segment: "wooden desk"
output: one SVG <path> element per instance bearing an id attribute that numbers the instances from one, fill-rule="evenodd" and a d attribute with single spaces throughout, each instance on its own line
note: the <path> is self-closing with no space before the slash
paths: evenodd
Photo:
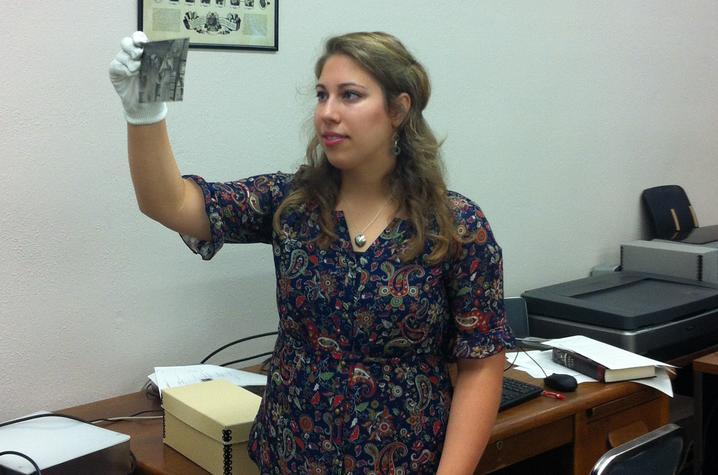
<path id="1" fill-rule="evenodd" d="M 695 359 L 692 364 L 693 372 L 694 418 L 696 426 L 695 456 L 694 467 L 694 474 L 697 475 L 703 473 L 705 453 L 704 448 L 705 443 L 704 436 L 703 416 L 708 405 L 712 398 L 710 397 L 706 398 L 706 391 L 704 385 L 704 374 L 714 375 L 718 375 L 718 351 Z"/>
<path id="2" fill-rule="evenodd" d="M 540 461 L 531 461 L 529 473 L 568 473 L 584 475 L 589 473 L 596 460 L 610 448 L 667 423 L 669 419 L 668 397 L 654 389 L 635 383 L 608 383 L 581 383 L 575 393 L 567 393 L 564 401 L 541 397 L 500 413 L 483 457 L 479 465 L 479 473 L 487 473 L 563 447 L 562 466 L 541 467 Z M 510 377 L 541 385 L 541 382 L 522 372 L 512 371 Z M 518 469 L 515 473 L 528 473 Z"/>
<path id="3" fill-rule="evenodd" d="M 531 461 L 531 473 L 549 473 L 553 475 L 560 473 L 587 474 L 597 459 L 609 448 L 669 422 L 668 398 L 656 390 L 634 383 L 583 383 L 575 393 L 567 393 L 564 401 L 540 397 L 500 413 L 477 474 L 499 470 L 508 473 L 512 465 L 555 450 L 561 451 L 562 467 L 552 466 L 543 472 L 540 467 L 540 460 Z M 162 443 L 162 424 L 160 420 L 144 421 L 124 421 L 104 425 L 106 428 L 131 435 L 131 449 L 137 459 L 139 474 L 207 474 L 204 470 Z M 142 391 L 59 411 L 59 412 L 87 419 L 129 415 L 141 411 L 161 408 L 159 401 L 147 398 Z M 511 370 L 508 374 L 512 377 L 537 384 L 541 383 L 522 372 Z"/>

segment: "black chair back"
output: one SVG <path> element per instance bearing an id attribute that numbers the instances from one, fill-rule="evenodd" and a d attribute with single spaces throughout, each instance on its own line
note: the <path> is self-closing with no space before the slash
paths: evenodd
<path id="1" fill-rule="evenodd" d="M 680 426 L 670 423 L 618 446 L 605 453 L 596 463 L 591 471 L 591 475 L 635 475 L 639 474 L 662 475 L 675 475 L 681 463 L 684 443 L 683 430 Z"/>
<path id="2" fill-rule="evenodd" d="M 699 226 L 694 212 L 685 190 L 680 185 L 664 185 L 646 189 L 642 193 L 642 199 L 654 232 L 653 238 L 679 241 L 685 238 L 693 229 Z"/>

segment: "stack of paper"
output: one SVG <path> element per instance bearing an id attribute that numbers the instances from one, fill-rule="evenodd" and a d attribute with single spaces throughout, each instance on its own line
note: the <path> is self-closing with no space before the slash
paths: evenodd
<path id="1" fill-rule="evenodd" d="M 266 385 L 267 376 L 265 375 L 215 365 L 205 364 L 198 365 L 163 367 L 155 367 L 155 372 L 147 377 L 155 384 L 161 393 L 167 388 L 178 387 L 201 382 L 215 380 L 225 380 L 233 383 L 238 386 L 259 386 Z"/>

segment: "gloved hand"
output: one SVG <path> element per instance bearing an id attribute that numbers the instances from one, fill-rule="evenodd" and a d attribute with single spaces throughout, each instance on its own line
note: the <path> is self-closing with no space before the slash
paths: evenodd
<path id="1" fill-rule="evenodd" d="M 121 49 L 112 61 L 109 68 L 110 79 L 122 101 L 128 123 L 137 125 L 150 124 L 158 122 L 164 119 L 167 113 L 167 108 L 165 102 L 139 103 L 139 72 L 144 45 L 149 41 L 143 31 L 137 31 L 130 37 L 126 37 L 121 40 Z"/>

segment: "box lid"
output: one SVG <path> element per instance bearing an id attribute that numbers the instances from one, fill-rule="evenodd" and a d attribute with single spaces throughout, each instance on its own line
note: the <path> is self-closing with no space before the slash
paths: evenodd
<path id="1" fill-rule="evenodd" d="M 261 397 L 230 382 L 223 380 L 214 380 L 180 387 L 170 388 L 163 391 L 162 404 L 165 410 L 183 422 L 213 439 L 225 444 L 230 444 L 246 441 L 253 422 L 261 402 Z"/>
<path id="2" fill-rule="evenodd" d="M 693 244 L 688 244 L 680 242 L 656 239 L 651 241 L 643 240 L 637 240 L 621 243 L 621 248 L 630 247 L 644 248 L 652 250 L 681 252 L 687 254 L 696 254 L 701 255 L 718 253 L 718 249 L 714 247 L 704 246 Z"/>

